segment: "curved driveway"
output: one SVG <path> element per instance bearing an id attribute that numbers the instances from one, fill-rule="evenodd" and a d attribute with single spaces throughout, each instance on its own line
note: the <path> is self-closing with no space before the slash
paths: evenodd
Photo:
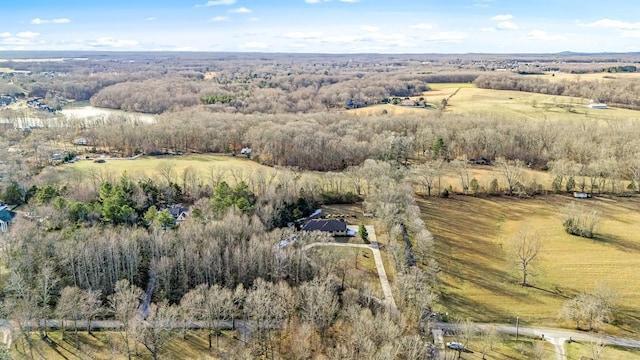
<path id="1" fill-rule="evenodd" d="M 308 244 L 303 247 L 305 251 L 313 247 L 322 246 L 331 246 L 346 247 L 365 248 L 370 249 L 373 253 L 376 266 L 382 289 L 384 296 L 383 302 L 392 312 L 397 313 L 398 311 L 393 295 L 391 287 L 385 270 L 374 227 L 367 224 L 366 228 L 369 238 L 370 244 L 352 244 L 346 243 L 324 242 Z M 357 226 L 349 226 L 349 229 L 357 231 Z"/>

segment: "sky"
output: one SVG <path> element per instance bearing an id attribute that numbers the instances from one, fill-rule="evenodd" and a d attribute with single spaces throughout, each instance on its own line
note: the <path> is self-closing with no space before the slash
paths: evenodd
<path id="1" fill-rule="evenodd" d="M 587 1 L 569 0 L 300 0 L 86 0 L 5 0 L 0 7 L 0 50 L 165 51 L 329 53 L 550 53 L 566 51 L 583 52 L 640 52 L 640 1 L 630 0 Z"/>

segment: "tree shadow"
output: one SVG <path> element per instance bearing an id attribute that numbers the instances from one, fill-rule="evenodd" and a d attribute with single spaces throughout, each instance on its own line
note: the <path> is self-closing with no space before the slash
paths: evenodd
<path id="1" fill-rule="evenodd" d="M 592 240 L 607 244 L 614 246 L 623 251 L 627 251 L 640 252 L 640 243 L 628 240 L 616 235 L 608 234 L 596 234 Z"/>

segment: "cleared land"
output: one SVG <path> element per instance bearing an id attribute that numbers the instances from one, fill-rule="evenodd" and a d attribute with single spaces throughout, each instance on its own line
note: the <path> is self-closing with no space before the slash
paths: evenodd
<path id="1" fill-rule="evenodd" d="M 609 73 L 605 72 L 599 73 L 577 74 L 566 73 L 562 72 L 549 72 L 544 74 L 538 75 L 522 75 L 528 77 L 532 77 L 539 78 L 550 81 L 558 82 L 563 80 L 576 81 L 609 81 L 618 79 L 640 79 L 640 73 Z"/>
<path id="2" fill-rule="evenodd" d="M 601 212 L 603 218 L 596 240 L 580 238 L 565 234 L 558 211 L 573 199 L 562 194 L 526 199 L 502 197 L 492 198 L 478 198 L 467 196 L 454 196 L 448 199 L 432 198 L 419 200 L 425 223 L 436 239 L 435 254 L 440 263 L 444 294 L 442 298 L 443 308 L 449 315 L 484 322 L 514 323 L 517 315 L 522 325 L 564 326 L 571 328 L 572 324 L 558 318 L 562 303 L 580 291 L 589 291 L 601 283 L 619 292 L 619 325 L 607 327 L 606 331 L 622 336 L 633 337 L 640 322 L 640 304 L 636 301 L 640 294 L 640 287 L 633 285 L 640 283 L 640 274 L 636 270 L 640 264 L 640 241 L 636 236 L 640 231 L 640 200 L 636 198 L 596 199 L 586 200 L 584 204 Z M 521 228 L 535 231 L 543 242 L 537 263 L 532 266 L 534 276 L 530 279 L 533 287 L 521 287 L 519 273 L 508 250 L 512 239 Z"/>
<path id="3" fill-rule="evenodd" d="M 424 114 L 430 111 L 436 111 L 444 99 L 448 99 L 446 113 L 469 116 L 487 115 L 500 119 L 512 119 L 516 121 L 596 121 L 603 125 L 607 125 L 612 121 L 640 120 L 640 111 L 616 108 L 600 109 L 591 109 L 587 107 L 589 99 L 565 96 L 558 96 L 516 91 L 496 90 L 476 88 L 473 84 L 430 84 L 433 90 L 424 92 L 422 96 L 410 97 L 413 101 L 422 97 L 432 106 L 427 108 L 384 104 L 350 110 L 348 112 L 359 115 L 380 115 L 384 113 L 398 115 Z M 640 79 L 640 74 L 608 74 L 612 76 L 623 76 Z M 603 74 L 592 74 L 601 78 Z"/>
<path id="4" fill-rule="evenodd" d="M 219 171 L 225 171 L 224 178 L 231 177 L 233 172 L 246 175 L 253 171 L 275 172 L 275 169 L 261 165 L 244 157 L 234 157 L 227 155 L 195 154 L 177 156 L 144 156 L 133 160 L 119 159 L 106 159 L 104 163 L 97 163 L 92 160 L 80 160 L 72 164 L 66 164 L 56 168 L 60 171 L 60 175 L 70 177 L 79 172 L 83 174 L 97 174 L 104 173 L 116 178 L 125 172 L 129 175 L 135 177 L 139 176 L 157 178 L 162 168 L 171 168 L 176 179 L 181 179 L 185 169 L 189 168 L 195 170 L 201 179 L 208 179 L 212 176 L 217 176 Z"/>
<path id="5" fill-rule="evenodd" d="M 632 110 L 612 108 L 604 109 L 591 109 L 587 107 L 589 100 L 575 97 L 561 96 L 555 96 L 526 92 L 472 88 L 461 88 L 456 94 L 449 99 L 446 111 L 454 114 L 465 115 L 476 115 L 483 114 L 502 119 L 508 118 L 517 121 L 582 121 L 586 119 L 590 121 L 598 121 L 606 125 L 609 121 L 624 120 L 640 120 L 640 112 Z"/>

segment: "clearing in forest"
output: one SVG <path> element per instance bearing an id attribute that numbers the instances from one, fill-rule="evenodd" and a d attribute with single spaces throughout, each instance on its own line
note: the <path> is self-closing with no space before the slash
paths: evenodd
<path id="1" fill-rule="evenodd" d="M 442 311 L 454 317 L 469 318 L 475 321 L 515 324 L 516 315 L 520 317 L 521 325 L 564 326 L 571 328 L 575 324 L 558 318 L 563 302 L 582 291 L 592 291 L 596 286 L 605 285 L 619 294 L 618 325 L 605 327 L 606 332 L 629 337 L 631 329 L 640 326 L 640 287 L 633 285 L 640 283 L 640 241 L 636 236 L 640 231 L 640 198 L 597 198 L 581 201 L 586 205 L 600 212 L 602 217 L 596 239 L 586 239 L 569 235 L 563 230 L 560 209 L 575 199 L 564 195 L 551 195 L 525 199 L 503 197 L 483 198 L 467 196 L 453 196 L 447 199 L 434 197 L 418 200 L 427 227 L 435 236 L 435 254 L 440 264 L 443 286 Z M 520 287 L 520 273 L 508 251 L 511 241 L 521 228 L 537 233 L 542 245 L 537 259 L 531 267 L 533 276 L 529 278 L 532 287 Z"/>

